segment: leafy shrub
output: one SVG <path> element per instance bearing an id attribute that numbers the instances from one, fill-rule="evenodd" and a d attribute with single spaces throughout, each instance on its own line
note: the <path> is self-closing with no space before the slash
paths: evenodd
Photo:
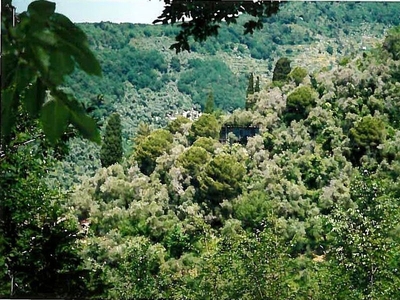
<path id="1" fill-rule="evenodd" d="M 385 126 L 384 122 L 380 119 L 370 115 L 365 117 L 364 117 L 358 122 L 354 126 L 350 131 L 350 136 L 352 141 L 356 147 L 365 148 L 376 148 L 379 144 L 383 142 L 385 135 Z"/>
<path id="2" fill-rule="evenodd" d="M 213 205 L 216 205 L 224 199 L 230 199 L 240 194 L 241 192 L 241 182 L 246 172 L 245 168 L 242 164 L 238 162 L 234 156 L 227 154 L 219 154 L 207 164 L 199 179 L 201 192 Z"/>
<path id="3" fill-rule="evenodd" d="M 348 57 L 344 57 L 340 59 L 338 63 L 340 66 L 345 66 L 350 62 L 350 58 Z"/>
<path id="4" fill-rule="evenodd" d="M 220 126 L 216 118 L 214 115 L 207 114 L 203 114 L 199 119 L 194 122 L 193 123 L 190 130 L 189 139 L 192 143 L 198 138 L 201 137 L 209 137 L 215 139 L 219 138 Z"/>
<path id="5" fill-rule="evenodd" d="M 201 147 L 202 148 L 206 150 L 210 153 L 213 153 L 216 148 L 216 143 L 215 139 L 208 137 L 201 137 L 197 139 L 196 140 L 193 144 L 193 146 Z"/>
<path id="6" fill-rule="evenodd" d="M 296 67 L 290 72 L 289 77 L 289 78 L 295 81 L 296 85 L 299 85 L 308 74 L 307 70 L 306 70 L 303 68 L 299 67 Z"/>
<path id="7" fill-rule="evenodd" d="M 175 132 L 181 132 L 182 134 L 182 125 L 189 123 L 190 121 L 189 119 L 182 116 L 178 116 L 177 118 L 173 120 L 168 124 L 167 129 L 173 134 L 177 133 Z"/>
<path id="8" fill-rule="evenodd" d="M 154 131 L 148 136 L 143 139 L 135 148 L 134 156 L 141 170 L 144 174 L 149 175 L 154 171 L 156 164 L 156 159 L 164 153 L 169 151 L 173 139 L 171 133 L 163 129 L 159 129 Z"/>
<path id="9" fill-rule="evenodd" d="M 178 158 L 178 164 L 182 166 L 189 176 L 191 176 L 191 183 L 196 187 L 198 187 L 198 180 L 197 178 L 202 170 L 203 170 L 205 165 L 210 159 L 210 154 L 203 148 L 196 146 L 192 146 L 181 154 Z"/>
<path id="10" fill-rule="evenodd" d="M 180 72 L 181 68 L 181 64 L 179 58 L 175 56 L 173 56 L 170 63 L 170 66 L 174 71 L 179 72 Z"/>
<path id="11" fill-rule="evenodd" d="M 375 155 L 378 153 L 378 145 L 382 143 L 385 139 L 386 132 L 384 122 L 380 119 L 376 117 L 369 116 L 363 117 L 359 122 L 355 123 L 354 127 L 350 129 L 349 134 L 350 139 L 352 148 L 351 151 L 351 159 L 354 163 L 358 164 L 360 159 L 364 154 L 369 153 Z"/>
<path id="12" fill-rule="evenodd" d="M 272 202 L 266 199 L 266 193 L 259 191 L 253 191 L 248 194 L 238 197 L 233 206 L 234 208 L 233 210 L 235 218 L 236 218 L 242 222 L 244 228 L 253 229 L 255 228 L 262 229 L 264 224 L 268 216 L 272 209 Z"/>
<path id="13" fill-rule="evenodd" d="M 306 118 L 311 108 L 315 103 L 315 91 L 309 86 L 301 86 L 288 95 L 287 99 L 287 103 L 286 110 L 284 114 L 284 117 L 287 123 L 289 123 L 293 120 L 298 120 Z"/>

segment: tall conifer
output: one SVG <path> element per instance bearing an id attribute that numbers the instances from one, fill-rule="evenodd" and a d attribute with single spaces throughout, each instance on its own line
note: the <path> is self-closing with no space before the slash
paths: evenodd
<path id="1" fill-rule="evenodd" d="M 254 94 L 254 77 L 253 73 L 250 73 L 248 84 L 247 92 L 246 95 L 248 96 L 250 94 Z"/>
<path id="2" fill-rule="evenodd" d="M 259 76 L 257 76 L 256 81 L 255 87 L 254 90 L 256 92 L 260 92 L 260 80 Z"/>
<path id="3" fill-rule="evenodd" d="M 204 112 L 210 114 L 214 112 L 214 106 L 215 106 L 213 93 L 211 90 L 208 95 L 208 97 L 205 103 Z"/>
<path id="4" fill-rule="evenodd" d="M 290 72 L 291 72 L 291 67 L 290 65 L 291 63 L 289 59 L 285 57 L 283 57 L 279 59 L 276 64 L 273 73 L 273 81 L 286 81 Z"/>
<path id="5" fill-rule="evenodd" d="M 110 117 L 107 124 L 100 153 L 100 157 L 101 163 L 103 167 L 107 167 L 113 164 L 120 162 L 122 158 L 123 153 L 122 142 L 122 132 L 120 115 L 117 113 L 113 113 Z"/>

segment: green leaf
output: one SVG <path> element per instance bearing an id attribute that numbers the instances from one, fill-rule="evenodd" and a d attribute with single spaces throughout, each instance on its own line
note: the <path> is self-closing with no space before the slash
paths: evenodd
<path id="1" fill-rule="evenodd" d="M 43 74 L 47 74 L 48 70 L 50 66 L 50 56 L 48 52 L 43 47 L 39 46 L 32 46 L 31 48 L 35 57 L 37 64 L 37 66 L 39 69 Z"/>
<path id="2" fill-rule="evenodd" d="M 5 52 L 3 52 L 1 59 L 1 74 L 2 72 L 1 79 L 2 89 L 4 89 L 14 84 L 15 84 L 16 69 L 15 66 L 18 65 L 18 59 L 14 53 L 12 53 L 13 49 L 9 49 L 9 51 L 6 55 Z M 2 45 L 3 47 L 3 51 L 4 51 L 6 47 L 3 43 Z"/>
<path id="3" fill-rule="evenodd" d="M 64 81 L 64 76 L 67 75 L 71 74 L 74 70 L 74 62 L 70 55 L 62 51 L 58 50 L 56 51 L 51 52 L 50 57 L 50 63 L 49 78 L 54 85 L 61 85 Z"/>
<path id="4" fill-rule="evenodd" d="M 35 118 L 38 114 L 44 102 L 46 94 L 46 89 L 41 80 L 38 78 L 25 92 L 22 98 L 22 99 L 24 106 L 28 113 L 30 117 Z"/>
<path id="5" fill-rule="evenodd" d="M 29 86 L 29 84 L 33 82 L 35 76 L 31 69 L 25 64 L 20 63 L 17 68 L 16 72 L 15 83 L 16 84 L 15 89 L 15 93 L 19 95 L 20 94 Z"/>
<path id="6" fill-rule="evenodd" d="M 66 17 L 60 14 L 55 14 L 52 19 L 55 33 L 59 36 L 60 42 L 60 48 L 67 53 L 70 53 L 74 58 L 78 64 L 81 69 L 90 75 L 94 75 L 101 76 L 101 67 L 98 61 L 91 50 L 90 50 L 86 34 L 78 27 L 74 24 Z"/>
<path id="7" fill-rule="evenodd" d="M 75 58 L 80 68 L 88 74 L 90 75 L 94 75 L 101 76 L 101 67 L 99 63 L 93 53 L 88 47 L 83 44 L 82 43 L 81 48 L 77 53 Z"/>
<path id="8" fill-rule="evenodd" d="M 35 32 L 32 33 L 31 37 L 27 40 L 32 43 L 37 43 L 44 47 L 45 48 L 54 47 L 58 45 L 59 39 L 54 32 L 51 31 L 47 29 L 48 30 L 42 30 Z"/>
<path id="9" fill-rule="evenodd" d="M 35 1 L 29 4 L 28 8 L 27 10 L 31 17 L 35 19 L 35 21 L 44 22 L 48 19 L 49 19 L 52 14 L 54 14 L 56 5 L 52 2 L 41 0 L 37 1 Z"/>
<path id="10" fill-rule="evenodd" d="M 46 136 L 52 144 L 55 144 L 56 142 L 61 136 L 64 133 L 69 121 L 70 113 L 68 108 L 60 99 L 54 98 L 44 104 L 41 113 L 41 120 L 43 127 L 44 132 Z"/>
<path id="11" fill-rule="evenodd" d="M 11 89 L 8 89 L 1 91 L 1 135 L 4 137 L 8 137 L 15 122 L 15 118 L 14 107 L 16 106 L 14 102 L 15 98 L 14 97 L 14 91 Z"/>
<path id="12" fill-rule="evenodd" d="M 99 144 L 101 143 L 101 139 L 100 134 L 97 128 L 97 124 L 95 120 L 88 116 L 80 103 L 70 94 L 68 94 L 60 90 L 53 90 L 51 95 L 55 95 L 57 98 L 62 100 L 68 108 L 70 116 L 70 120 L 72 124 L 76 127 L 83 137 L 88 139 Z"/>
<path id="13" fill-rule="evenodd" d="M 78 27 L 67 17 L 66 16 L 61 14 L 55 13 L 52 17 L 52 25 L 54 28 L 54 32 L 64 40 L 71 42 L 83 42 L 87 41 L 87 35 Z"/>
<path id="14" fill-rule="evenodd" d="M 99 130 L 98 130 L 96 121 L 92 118 L 87 115 L 83 112 L 77 111 L 72 111 L 71 114 L 71 123 L 77 128 L 84 138 L 86 138 L 90 140 L 99 144 L 101 143 L 101 139 Z"/>

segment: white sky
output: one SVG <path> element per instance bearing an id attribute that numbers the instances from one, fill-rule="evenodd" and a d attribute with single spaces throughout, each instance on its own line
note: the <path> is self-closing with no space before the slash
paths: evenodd
<path id="1" fill-rule="evenodd" d="M 56 3 L 56 12 L 64 14 L 74 22 L 93 22 L 110 21 L 116 23 L 126 22 L 133 23 L 144 23 L 151 24 L 162 12 L 164 5 L 164 0 L 49 0 Z M 13 5 L 17 6 L 17 12 L 25 11 L 29 3 L 34 0 L 13 0 Z M 380 2 L 388 2 L 397 1 L 397 0 L 381 0 Z M 291 0 L 294 1 L 308 1 L 306 0 Z M 317 0 L 320 1 L 332 1 L 330 0 Z M 354 0 L 341 0 L 344 1 L 356 1 Z M 376 1 L 374 0 L 362 0 L 365 1 Z"/>
<path id="2" fill-rule="evenodd" d="M 61 13 L 65 15 L 74 22 L 93 22 L 110 21 L 116 23 L 126 22 L 133 23 L 144 23 L 151 24 L 162 12 L 164 5 L 164 1 L 156 0 L 50 0 L 56 3 L 56 12 Z M 25 11 L 31 0 L 14 0 L 13 5 L 17 7 L 17 12 Z"/>

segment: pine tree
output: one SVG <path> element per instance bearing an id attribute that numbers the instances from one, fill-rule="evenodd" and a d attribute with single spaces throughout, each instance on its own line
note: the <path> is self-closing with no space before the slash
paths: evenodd
<path id="1" fill-rule="evenodd" d="M 110 117 L 107 124 L 102 146 L 101 148 L 100 155 L 101 163 L 103 167 L 107 167 L 113 164 L 120 162 L 122 158 L 123 153 L 122 142 L 122 132 L 120 115 L 117 113 L 113 113 Z"/>
<path id="2" fill-rule="evenodd" d="M 254 107 L 254 98 L 255 97 L 249 96 L 254 94 L 254 92 L 258 92 L 260 91 L 259 80 L 259 76 L 257 76 L 256 84 L 254 87 L 254 74 L 252 73 L 250 73 L 246 97 L 245 109 L 248 110 Z"/>
<path id="3" fill-rule="evenodd" d="M 253 73 L 250 73 L 248 84 L 248 86 L 246 96 L 251 95 L 249 94 L 254 94 L 254 77 Z"/>
<path id="4" fill-rule="evenodd" d="M 210 91 L 208 95 L 208 97 L 205 103 L 204 112 L 210 114 L 214 112 L 214 107 L 215 105 L 214 100 L 214 96 L 212 91 Z"/>
<path id="5" fill-rule="evenodd" d="M 140 122 L 136 131 L 135 137 L 132 140 L 135 145 L 139 144 L 144 139 L 151 134 L 151 129 L 148 123 Z"/>

